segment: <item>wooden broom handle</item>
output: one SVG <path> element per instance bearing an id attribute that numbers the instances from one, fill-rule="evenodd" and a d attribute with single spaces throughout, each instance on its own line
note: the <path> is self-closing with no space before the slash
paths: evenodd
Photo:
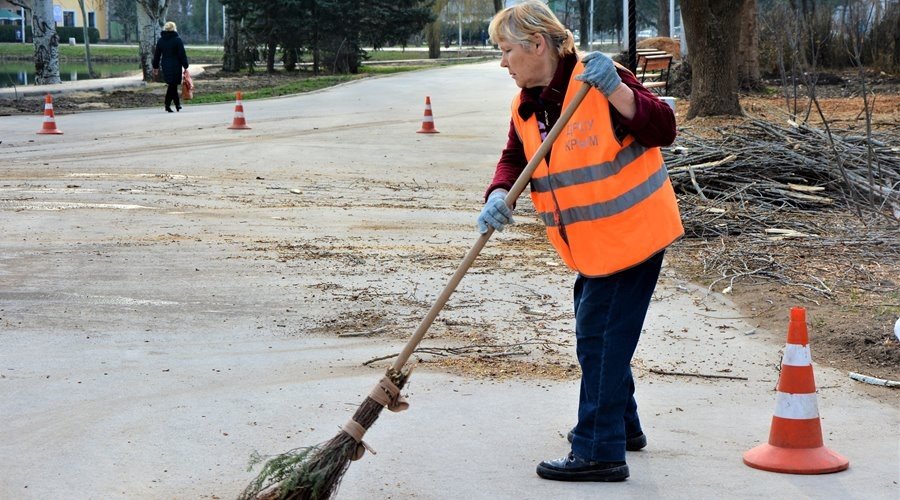
<path id="1" fill-rule="evenodd" d="M 481 235 L 465 256 L 463 260 L 416 330 L 392 365 L 391 370 L 399 372 L 417 347 L 432 324 L 493 233 L 495 228 L 489 226 L 487 232 Z M 524 190 L 536 168 L 546 156 L 554 142 L 568 122 L 584 98 L 591 87 L 589 83 L 583 83 L 533 156 L 509 191 L 505 199 L 507 206 L 512 207 L 515 202 Z"/>

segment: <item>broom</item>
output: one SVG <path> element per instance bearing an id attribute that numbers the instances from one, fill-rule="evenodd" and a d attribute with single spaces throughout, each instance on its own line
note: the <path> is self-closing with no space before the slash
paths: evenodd
<path id="1" fill-rule="evenodd" d="M 422 340 L 425 334 L 493 233 L 493 228 L 489 227 L 486 233 L 482 234 L 467 254 L 412 336 L 387 372 L 337 435 L 328 441 L 315 446 L 295 449 L 268 459 L 256 477 L 245 489 L 239 498 L 243 500 L 271 500 L 275 499 L 324 500 L 334 495 L 351 461 L 360 459 L 366 450 L 372 451 L 362 439 L 365 431 L 371 427 L 385 407 L 392 411 L 403 411 L 408 405 L 399 394 L 409 377 L 410 369 L 404 367 L 407 361 Z M 534 171 L 548 153 L 550 148 L 590 89 L 590 84 L 583 83 L 543 142 L 509 191 L 505 199 L 506 204 L 511 207 L 523 191 Z M 251 459 L 251 467 L 263 460 L 257 455 Z"/>

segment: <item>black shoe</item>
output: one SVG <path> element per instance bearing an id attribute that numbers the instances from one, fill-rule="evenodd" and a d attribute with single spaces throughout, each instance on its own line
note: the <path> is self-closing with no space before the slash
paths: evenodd
<path id="1" fill-rule="evenodd" d="M 626 437 L 626 451 L 637 451 L 642 449 L 647 446 L 647 440 L 645 434 L 642 432 L 638 434 L 630 437 Z M 570 444 L 573 440 L 574 430 L 570 430 L 567 435 L 567 439 Z"/>
<path id="2" fill-rule="evenodd" d="M 177 110 L 179 113 L 182 108 L 182 106 L 178 105 L 176 105 L 176 112 Z"/>
<path id="3" fill-rule="evenodd" d="M 174 112 L 168 105 L 167 107 L 166 105 L 165 110 L 170 113 Z"/>
<path id="4" fill-rule="evenodd" d="M 629 470 L 626 462 L 595 462 L 586 460 L 570 452 L 567 456 L 556 460 L 542 461 L 537 467 L 536 473 L 542 478 L 563 481 L 595 481 L 614 482 L 623 481 L 629 477 Z"/>

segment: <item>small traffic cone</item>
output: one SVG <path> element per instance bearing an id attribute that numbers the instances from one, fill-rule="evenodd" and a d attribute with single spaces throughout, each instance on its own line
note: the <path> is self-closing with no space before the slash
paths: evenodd
<path id="1" fill-rule="evenodd" d="M 434 122 L 431 105 L 430 96 L 426 96 L 424 116 L 422 126 L 422 128 L 416 132 L 419 133 L 429 133 L 427 134 L 439 133 L 434 126 Z"/>
<path id="2" fill-rule="evenodd" d="M 43 122 L 42 129 L 37 132 L 37 134 L 53 134 L 60 135 L 64 133 L 58 129 L 56 125 L 53 107 L 53 100 L 51 95 L 47 94 L 45 97 L 45 101 Z"/>
<path id="3" fill-rule="evenodd" d="M 771 425 L 768 443 L 760 445 L 744 453 L 743 460 L 746 465 L 767 471 L 796 474 L 819 474 L 843 471 L 849 467 L 848 459 L 824 446 L 816 396 L 816 391 L 807 332 L 805 308 L 796 307 L 791 310 L 788 334 L 777 390 L 777 403 Z"/>
<path id="4" fill-rule="evenodd" d="M 246 121 L 244 115 L 242 100 L 242 94 L 239 90 L 236 94 L 236 98 L 235 113 L 232 125 L 227 128 L 230 129 L 250 129 L 251 127 L 247 126 Z"/>

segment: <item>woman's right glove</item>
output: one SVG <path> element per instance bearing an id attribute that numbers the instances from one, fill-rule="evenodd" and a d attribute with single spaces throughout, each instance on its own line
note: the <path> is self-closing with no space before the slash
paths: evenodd
<path id="1" fill-rule="evenodd" d="M 482 234 L 487 233 L 489 225 L 498 231 L 502 231 L 505 225 L 513 223 L 512 210 L 505 204 L 506 191 L 502 189 L 495 189 L 489 196 L 477 220 L 478 231 Z"/>

